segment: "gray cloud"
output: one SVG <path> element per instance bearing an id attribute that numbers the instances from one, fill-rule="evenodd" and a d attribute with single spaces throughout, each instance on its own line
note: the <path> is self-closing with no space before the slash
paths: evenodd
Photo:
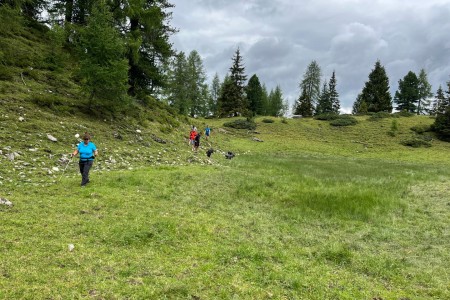
<path id="1" fill-rule="evenodd" d="M 446 0 L 411 1 L 387 0 L 366 1 L 362 0 L 305 0 L 301 1 L 281 0 L 249 0 L 244 2 L 236 0 L 171 0 L 174 5 L 172 25 L 181 30 L 172 39 L 176 49 L 187 53 L 195 49 L 200 53 L 210 80 L 216 72 L 223 78 L 231 65 L 231 59 L 237 47 L 240 47 L 248 77 L 256 73 L 269 90 L 280 84 L 286 98 L 292 103 L 298 96 L 299 91 L 298 86 L 307 66 L 312 60 L 316 60 L 322 68 L 323 79 L 329 79 L 334 69 L 337 77 L 337 87 L 340 94 L 341 106 L 348 111 L 367 80 L 370 72 L 378 58 L 385 67 L 389 77 L 392 94 L 398 88 L 397 82 L 411 70 L 417 73 L 424 67 L 434 91 L 450 79 L 450 43 L 447 36 L 450 31 L 450 2 Z"/>

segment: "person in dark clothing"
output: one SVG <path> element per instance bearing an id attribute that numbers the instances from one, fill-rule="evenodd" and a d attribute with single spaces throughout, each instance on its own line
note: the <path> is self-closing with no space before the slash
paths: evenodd
<path id="1" fill-rule="evenodd" d="M 200 132 L 198 133 L 197 134 L 194 139 L 194 150 L 196 153 L 200 144 L 200 140 L 201 134 Z"/>
<path id="2" fill-rule="evenodd" d="M 89 140 L 92 138 L 86 132 L 83 138 L 83 142 L 80 142 L 75 151 L 71 155 L 72 157 L 80 154 L 79 166 L 82 177 L 81 186 L 83 187 L 90 182 L 89 179 L 89 172 L 95 158 L 99 154 L 95 144 Z"/>

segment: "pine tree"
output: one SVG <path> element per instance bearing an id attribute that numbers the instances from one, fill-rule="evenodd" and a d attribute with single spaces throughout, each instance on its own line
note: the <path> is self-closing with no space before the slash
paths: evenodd
<path id="1" fill-rule="evenodd" d="M 318 103 L 316 107 L 315 114 L 318 115 L 332 112 L 332 104 L 327 80 L 324 80 L 324 81 L 320 96 Z"/>
<path id="2" fill-rule="evenodd" d="M 168 61 L 174 54 L 169 38 L 176 30 L 169 26 L 169 21 L 172 13 L 166 11 L 175 6 L 166 0 L 111 0 L 111 6 L 117 23 L 127 41 L 128 50 L 127 55 L 129 66 L 129 95 L 141 97 L 150 94 L 157 94 L 161 89 L 167 85 L 167 78 L 165 77 L 164 68 Z"/>
<path id="3" fill-rule="evenodd" d="M 335 71 L 333 71 L 331 78 L 329 82 L 328 89 L 329 93 L 329 97 L 332 107 L 332 112 L 336 114 L 339 114 L 340 110 L 340 106 L 339 95 L 336 89 L 337 83 L 336 77 L 335 75 Z"/>
<path id="4" fill-rule="evenodd" d="M 320 97 L 321 70 L 317 62 L 314 60 L 308 65 L 307 69 L 299 86 L 301 90 L 304 95 L 300 95 L 299 100 L 302 99 L 302 101 L 310 101 L 311 103 L 307 105 L 304 104 L 303 106 L 305 109 L 308 107 L 312 108 L 311 116 L 314 112 L 315 106 L 317 105 Z M 307 111 L 304 112 L 307 113 Z"/>
<path id="5" fill-rule="evenodd" d="M 416 105 L 419 101 L 419 81 L 415 73 L 410 70 L 406 76 L 402 79 L 399 80 L 399 87 L 395 94 L 394 101 L 397 105 L 396 109 L 400 111 L 406 111 L 414 113 L 417 111 L 417 105 Z"/>
<path id="6" fill-rule="evenodd" d="M 174 58 L 171 62 L 171 66 L 169 71 L 168 80 L 168 85 L 166 91 L 168 95 L 168 101 L 170 106 L 174 107 L 179 114 L 184 115 L 188 115 L 190 111 L 191 104 L 188 91 L 188 76 L 187 71 L 188 69 L 186 56 L 184 52 L 179 52 Z"/>
<path id="7" fill-rule="evenodd" d="M 187 59 L 187 77 L 188 97 L 190 100 L 191 105 L 190 110 L 190 116 L 193 117 L 198 115 L 201 116 L 207 116 L 207 100 L 209 92 L 207 90 L 206 77 L 204 68 L 202 60 L 200 56 L 196 50 L 192 50 Z"/>
<path id="8" fill-rule="evenodd" d="M 443 113 L 444 111 L 444 107 L 446 99 L 445 96 L 445 95 L 441 85 L 439 87 L 436 93 L 434 102 L 433 103 L 433 107 L 430 113 L 433 115 L 435 115 L 438 113 Z"/>
<path id="9" fill-rule="evenodd" d="M 268 114 L 269 108 L 269 94 L 265 84 L 263 83 L 262 87 L 261 102 L 262 110 L 261 115 L 266 116 L 270 114 Z"/>
<path id="10" fill-rule="evenodd" d="M 127 76 L 128 66 L 124 54 L 125 45 L 117 32 L 113 26 L 112 17 L 107 8 L 101 0 L 96 4 L 88 20 L 87 26 L 80 31 L 79 53 L 81 58 L 80 69 L 80 73 L 83 80 L 83 90 L 88 95 L 90 107 L 99 106 L 112 110 L 115 110 L 126 104 Z"/>
<path id="11" fill-rule="evenodd" d="M 249 80 L 246 89 L 246 93 L 247 101 L 249 105 L 249 110 L 251 111 L 252 115 L 262 115 L 263 113 L 262 93 L 263 93 L 261 85 L 259 79 L 255 73 Z"/>
<path id="12" fill-rule="evenodd" d="M 352 114 L 366 114 L 368 113 L 368 109 L 367 104 L 362 97 L 362 93 L 361 93 L 359 94 L 358 94 L 357 98 L 354 103 L 353 106 L 352 110 Z"/>
<path id="13" fill-rule="evenodd" d="M 217 113 L 217 105 L 218 99 L 220 95 L 220 88 L 221 84 L 220 79 L 217 73 L 215 73 L 210 89 L 210 100 L 208 104 L 208 109 L 210 114 L 216 115 Z"/>
<path id="14" fill-rule="evenodd" d="M 283 97 L 281 88 L 278 84 L 275 89 L 270 91 L 268 99 L 269 105 L 268 104 L 269 110 L 268 115 L 273 116 L 277 117 L 282 115 L 283 105 Z"/>
<path id="15" fill-rule="evenodd" d="M 435 131 L 438 135 L 440 139 L 450 142 L 450 80 L 447 84 L 448 88 L 446 92 L 447 95 L 441 103 L 440 103 L 436 117 L 435 123 L 433 125 Z"/>
<path id="16" fill-rule="evenodd" d="M 311 99 L 308 97 L 310 97 L 306 90 L 306 87 L 303 87 L 301 94 L 299 98 L 296 102 L 293 109 L 294 113 L 294 115 L 300 115 L 304 117 L 310 117 L 313 115 L 314 111 L 313 103 Z"/>
<path id="17" fill-rule="evenodd" d="M 431 102 L 430 99 L 433 95 L 431 91 L 432 87 L 430 83 L 428 82 L 427 75 L 424 69 L 421 69 L 418 77 L 418 81 L 419 99 L 417 106 L 417 114 L 425 114 L 429 113 L 429 107 Z"/>
<path id="18" fill-rule="evenodd" d="M 361 94 L 361 103 L 364 102 L 366 103 L 368 112 L 377 112 L 383 111 L 391 113 L 392 109 L 392 98 L 389 92 L 389 79 L 386 73 L 385 68 L 381 65 L 380 61 L 377 61 L 374 68 L 369 75 L 369 80 L 366 82 Z"/>
<path id="19" fill-rule="evenodd" d="M 246 81 L 245 68 L 242 61 L 242 57 L 238 48 L 235 53 L 232 59 L 233 63 L 230 69 L 229 82 L 224 81 L 223 90 L 220 98 L 219 113 L 220 116 L 235 116 L 241 114 L 246 115 L 248 112 L 248 107 L 247 100 L 244 93 L 245 83 Z"/>

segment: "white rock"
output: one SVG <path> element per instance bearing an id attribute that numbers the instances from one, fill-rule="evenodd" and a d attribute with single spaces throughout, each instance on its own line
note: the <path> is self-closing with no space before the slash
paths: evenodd
<path id="1" fill-rule="evenodd" d="M 7 199 L 5 198 L 0 198 L 0 205 L 4 205 L 12 207 L 13 205 L 14 204 Z"/>
<path id="2" fill-rule="evenodd" d="M 71 253 L 73 251 L 75 247 L 74 246 L 73 244 L 68 244 L 68 249 Z"/>
<path id="3" fill-rule="evenodd" d="M 19 120 L 21 122 L 23 122 L 25 119 L 23 117 L 19 117 L 18 121 Z"/>
<path id="4" fill-rule="evenodd" d="M 57 139 L 53 136 L 49 134 L 47 134 L 47 138 L 52 141 L 55 142 L 57 142 Z"/>
<path id="5" fill-rule="evenodd" d="M 77 138 L 77 139 L 81 136 L 78 134 L 79 133 L 75 134 L 75 138 Z"/>
<path id="6" fill-rule="evenodd" d="M 141 133 L 141 130 L 137 129 L 136 131 L 137 133 Z"/>
<path id="7" fill-rule="evenodd" d="M 57 167 L 52 167 L 52 170 L 56 172 L 60 171 L 59 170 L 59 168 Z"/>

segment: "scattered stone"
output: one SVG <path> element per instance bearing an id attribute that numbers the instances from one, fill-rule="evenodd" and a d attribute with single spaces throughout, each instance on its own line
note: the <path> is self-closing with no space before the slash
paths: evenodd
<path id="1" fill-rule="evenodd" d="M 15 157 L 15 154 L 13 153 L 8 153 L 8 155 L 7 156 L 10 161 L 14 161 Z"/>
<path id="2" fill-rule="evenodd" d="M 264 141 L 255 137 L 253 137 L 252 140 L 258 142 L 262 142 Z"/>
<path id="3" fill-rule="evenodd" d="M 29 152 L 35 152 L 39 150 L 36 148 L 31 148 L 27 150 L 31 151 Z"/>
<path id="4" fill-rule="evenodd" d="M 77 138 L 77 140 L 80 136 L 77 132 L 75 135 L 75 138 Z"/>
<path id="5" fill-rule="evenodd" d="M 57 167 L 52 167 L 52 171 L 58 172 L 59 170 L 59 168 Z"/>
<path id="6" fill-rule="evenodd" d="M 5 205 L 11 207 L 13 206 L 13 203 L 7 199 L 5 198 L 0 198 L 0 205 Z"/>
<path id="7" fill-rule="evenodd" d="M 23 122 L 25 119 L 23 117 L 19 117 L 18 121 L 19 120 L 21 122 Z"/>
<path id="8" fill-rule="evenodd" d="M 153 134 L 152 137 L 153 140 L 158 143 L 164 144 L 168 143 L 166 141 L 160 138 Z"/>
<path id="9" fill-rule="evenodd" d="M 73 251 L 75 247 L 74 246 L 73 244 L 68 244 L 68 249 L 71 253 Z"/>
<path id="10" fill-rule="evenodd" d="M 51 141 L 53 142 L 57 142 L 57 139 L 53 136 L 49 134 L 47 134 L 47 138 Z"/>
<path id="11" fill-rule="evenodd" d="M 141 133 L 141 130 L 137 129 L 136 131 L 137 133 Z"/>

